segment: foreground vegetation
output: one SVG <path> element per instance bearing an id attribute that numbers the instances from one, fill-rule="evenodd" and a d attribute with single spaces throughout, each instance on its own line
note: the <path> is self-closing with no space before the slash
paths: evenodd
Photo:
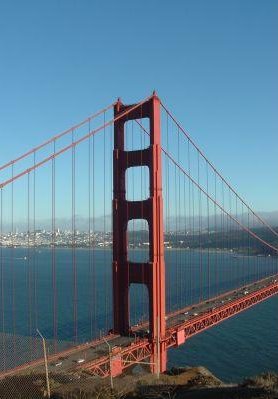
<path id="1" fill-rule="evenodd" d="M 188 368 L 180 369 L 173 369 L 167 374 L 161 375 L 159 380 L 154 376 L 147 373 L 143 370 L 139 373 L 132 374 L 127 374 L 114 380 L 114 388 L 112 391 L 107 380 L 98 380 L 87 375 L 63 375 L 61 374 L 51 375 L 50 385 L 51 384 L 52 399 L 166 399 L 239 399 L 243 398 L 254 399 L 278 399 L 278 374 L 271 373 L 267 373 L 251 378 L 246 379 L 240 384 L 226 384 L 217 378 L 206 369 L 202 367 Z M 0 381 L 0 395 L 1 399 L 38 399 L 46 397 L 44 375 L 29 374 L 15 377 L 10 377 Z"/>

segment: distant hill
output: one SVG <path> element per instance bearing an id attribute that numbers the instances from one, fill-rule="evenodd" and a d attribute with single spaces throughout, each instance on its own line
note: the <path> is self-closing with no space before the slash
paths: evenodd
<path id="1" fill-rule="evenodd" d="M 258 214 L 273 227 L 278 226 L 278 211 L 275 211 L 271 212 L 259 212 Z"/>
<path id="2" fill-rule="evenodd" d="M 184 216 L 164 218 L 164 223 L 167 230 L 195 231 L 199 231 L 199 222 L 202 229 L 205 229 L 208 224 L 208 218 L 203 216 L 201 218 L 197 215 L 193 218 L 184 217 Z M 112 231 L 112 220 L 111 213 L 105 217 L 101 217 L 91 218 L 91 230 L 98 231 Z M 278 211 L 271 212 L 258 212 L 258 215 L 262 217 L 269 224 L 274 227 L 278 227 Z M 84 216 L 76 215 L 75 220 L 76 229 L 83 231 L 88 231 L 89 225 L 88 218 Z M 71 230 L 72 226 L 72 220 L 69 216 L 68 218 L 57 218 L 55 223 L 56 227 L 65 230 Z M 211 214 L 209 220 L 211 229 L 221 230 L 222 219 L 220 215 L 216 215 Z M 48 219 L 36 220 L 36 225 L 37 229 L 44 229 L 51 231 L 52 222 L 50 218 Z M 23 221 L 14 222 L 14 229 L 18 229 L 20 231 L 27 231 L 27 220 Z M 10 231 L 10 223 L 3 222 L 3 231 Z M 248 221 L 248 215 L 244 213 L 240 220 L 247 225 Z M 137 221 L 134 223 L 135 229 L 142 229 L 142 223 Z M 255 221 L 254 227 L 261 227 L 261 223 Z M 30 219 L 30 225 L 33 225 L 32 219 Z M 231 226 L 236 224 L 232 222 Z"/>

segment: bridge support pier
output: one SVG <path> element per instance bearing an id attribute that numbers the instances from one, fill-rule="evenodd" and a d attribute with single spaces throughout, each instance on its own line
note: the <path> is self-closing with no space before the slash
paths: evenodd
<path id="1" fill-rule="evenodd" d="M 167 354 L 166 343 L 161 341 L 158 345 L 155 341 L 153 348 L 153 352 L 151 358 L 151 372 L 155 374 L 164 373 L 167 369 Z"/>
<path id="2" fill-rule="evenodd" d="M 163 217 L 162 184 L 161 156 L 160 113 L 160 99 L 154 94 L 149 100 L 136 108 L 132 105 L 123 105 L 119 100 L 114 108 L 114 117 L 119 117 L 114 124 L 113 183 L 114 188 L 113 205 L 113 283 L 114 331 L 122 335 L 128 335 L 130 330 L 130 312 L 129 289 L 132 283 L 147 285 L 149 296 L 149 338 L 152 344 L 153 352 L 151 362 L 155 364 L 151 367 L 153 372 L 162 372 L 166 370 L 166 348 L 162 341 L 165 336 L 165 275 L 164 252 Z M 128 258 L 128 247 L 127 228 L 128 222 L 133 219 L 144 219 L 148 222 L 149 230 L 149 262 L 145 263 L 131 262 Z M 141 201 L 127 201 L 126 196 L 126 170 L 130 167 L 148 166 L 150 175 L 150 189 L 149 198 Z M 125 123 L 130 120 L 140 119 L 148 118 L 150 122 L 150 147 L 135 151 L 125 151 Z M 119 116 L 124 112 L 123 118 Z"/>

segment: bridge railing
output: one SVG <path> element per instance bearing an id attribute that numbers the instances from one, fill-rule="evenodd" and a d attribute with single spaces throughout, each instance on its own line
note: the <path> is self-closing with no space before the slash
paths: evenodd
<path id="1" fill-rule="evenodd" d="M 112 219 L 114 123 L 113 104 L 96 114 L 0 167 L 0 332 L 0 367 L 4 370 L 35 359 L 42 355 L 37 329 L 44 333 L 50 353 L 54 353 L 68 347 L 98 339 L 112 328 Z M 217 170 L 163 104 L 161 110 L 164 221 L 164 243 L 166 270 L 166 304 L 168 313 L 216 296 L 278 272 L 277 258 L 278 232 L 254 212 Z M 128 259 L 144 263 L 148 260 L 149 247 L 148 224 L 142 219 L 129 221 L 128 230 Z M 126 199 L 133 201 L 149 198 L 149 170 L 142 166 L 127 169 Z M 125 123 L 126 150 L 142 150 L 149 145 L 149 127 L 144 117 Z M 130 289 L 131 304 L 130 323 L 139 326 L 148 320 L 148 294 L 146 286 L 133 284 Z M 134 106 L 142 107 L 144 100 Z"/>

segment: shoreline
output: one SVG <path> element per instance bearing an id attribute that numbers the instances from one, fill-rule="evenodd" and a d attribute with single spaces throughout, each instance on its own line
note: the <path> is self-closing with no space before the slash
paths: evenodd
<path id="1" fill-rule="evenodd" d="M 179 251 L 200 253 L 219 254 L 228 254 L 235 258 L 246 257 L 276 258 L 276 255 L 264 254 L 252 254 L 248 255 L 243 253 L 235 252 L 228 249 L 219 250 L 207 248 L 182 248 L 178 247 L 166 248 L 165 246 L 164 251 L 166 252 Z M 74 248 L 76 250 L 99 251 L 112 251 L 112 247 L 106 248 L 108 247 L 98 247 L 76 246 L 75 247 L 69 246 L 26 246 L 0 246 L 0 248 L 4 249 L 17 250 L 15 249 L 33 250 L 35 249 L 37 251 L 46 249 L 53 250 L 53 249 L 58 250 L 66 249 L 71 250 Z M 138 247 L 134 248 L 128 248 L 132 251 L 138 251 L 147 252 L 150 250 L 147 248 L 141 248 Z"/>

